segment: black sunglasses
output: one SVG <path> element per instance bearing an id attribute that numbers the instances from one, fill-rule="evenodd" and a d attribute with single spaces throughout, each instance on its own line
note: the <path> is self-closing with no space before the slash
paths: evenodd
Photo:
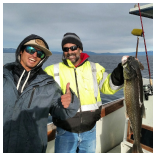
<path id="1" fill-rule="evenodd" d="M 67 47 L 63 47 L 63 51 L 66 52 L 70 51 L 69 50 L 69 49 L 73 50 L 71 51 L 78 50 L 76 49 L 80 47 L 76 45 L 75 46 Z"/>
<path id="2" fill-rule="evenodd" d="M 30 54 L 35 54 L 33 53 L 37 52 L 37 57 L 41 58 L 41 59 L 45 57 L 45 53 L 42 51 L 38 50 L 31 46 L 26 46 L 25 51 Z"/>

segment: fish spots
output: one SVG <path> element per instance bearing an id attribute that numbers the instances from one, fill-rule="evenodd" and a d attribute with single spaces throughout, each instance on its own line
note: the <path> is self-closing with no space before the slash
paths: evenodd
<path id="1" fill-rule="evenodd" d="M 124 84 L 124 91 L 126 107 L 127 114 L 129 118 L 131 126 L 133 131 L 134 137 L 133 152 L 136 151 L 134 152 L 142 153 L 142 151 L 140 143 L 140 136 L 142 120 L 142 108 L 144 107 L 143 100 L 143 93 L 142 88 L 143 86 L 142 81 L 142 77 L 138 62 L 134 57 L 130 56 L 128 58 L 123 66 Z M 127 58 L 124 58 L 124 62 L 125 60 Z"/>

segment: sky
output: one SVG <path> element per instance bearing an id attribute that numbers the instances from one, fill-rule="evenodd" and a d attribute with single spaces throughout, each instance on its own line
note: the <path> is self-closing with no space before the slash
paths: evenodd
<path id="1" fill-rule="evenodd" d="M 16 49 L 20 42 L 26 37 L 31 34 L 35 34 L 40 36 L 44 38 L 47 42 L 51 51 L 62 51 L 61 46 L 61 42 L 64 34 L 68 32 L 72 32 L 77 34 L 80 38 L 83 44 L 83 51 L 91 51 L 97 53 L 105 53 L 109 52 L 113 53 L 132 52 L 136 52 L 137 36 L 131 35 L 131 31 L 136 28 L 141 29 L 140 17 L 133 15 L 129 14 L 129 10 L 134 7 L 136 1 L 133 3 L 104 3 L 98 1 L 90 3 L 62 3 L 58 1 L 60 3 L 36 3 L 32 1 L 28 3 L 6 3 L 4 0 L 3 5 L 3 48 L 14 48 Z M 149 51 L 153 50 L 153 19 L 142 17 L 146 43 L 147 49 Z M 144 52 L 145 50 L 143 37 L 139 37 L 139 43 L 138 52 Z M 148 3 L 139 3 L 141 6 Z"/>

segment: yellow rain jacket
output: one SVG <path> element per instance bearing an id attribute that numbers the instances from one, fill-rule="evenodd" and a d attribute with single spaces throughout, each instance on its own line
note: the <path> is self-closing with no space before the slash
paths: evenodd
<path id="1" fill-rule="evenodd" d="M 45 68 L 45 72 L 49 75 L 53 76 L 60 86 L 64 94 L 66 90 L 66 85 L 69 81 L 70 83 L 70 87 L 75 94 L 76 94 L 80 101 L 80 108 L 77 113 L 74 117 L 66 120 L 65 121 L 54 118 L 53 119 L 54 124 L 64 129 L 69 131 L 78 133 L 82 132 L 87 131 L 94 127 L 96 121 L 100 119 L 102 100 L 101 102 L 100 91 L 104 94 L 113 94 L 117 92 L 123 86 L 115 86 L 112 82 L 111 78 L 111 74 L 107 74 L 102 66 L 97 63 L 95 63 L 88 61 L 88 55 L 84 53 L 81 53 L 81 58 L 84 60 L 76 67 L 72 64 L 70 60 L 66 60 L 57 64 L 49 66 Z"/>

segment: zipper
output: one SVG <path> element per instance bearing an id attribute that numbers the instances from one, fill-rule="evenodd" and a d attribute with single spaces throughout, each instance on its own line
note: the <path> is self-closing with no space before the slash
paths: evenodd
<path id="1" fill-rule="evenodd" d="M 80 100 L 79 92 L 78 85 L 76 72 L 76 68 L 74 68 L 75 77 L 76 83 L 76 87 L 79 100 Z M 81 117 L 80 115 L 81 121 L 82 124 L 82 113 L 81 104 L 81 100 L 80 102 L 80 113 Z"/>
<path id="2" fill-rule="evenodd" d="M 32 92 L 31 95 L 30 100 L 28 106 L 28 108 L 30 108 L 33 97 L 34 93 L 36 88 L 34 87 Z"/>
<path id="3" fill-rule="evenodd" d="M 74 68 L 75 77 L 76 83 L 76 87 L 78 95 L 79 101 L 80 99 L 78 87 L 77 79 L 76 72 L 76 68 Z"/>

